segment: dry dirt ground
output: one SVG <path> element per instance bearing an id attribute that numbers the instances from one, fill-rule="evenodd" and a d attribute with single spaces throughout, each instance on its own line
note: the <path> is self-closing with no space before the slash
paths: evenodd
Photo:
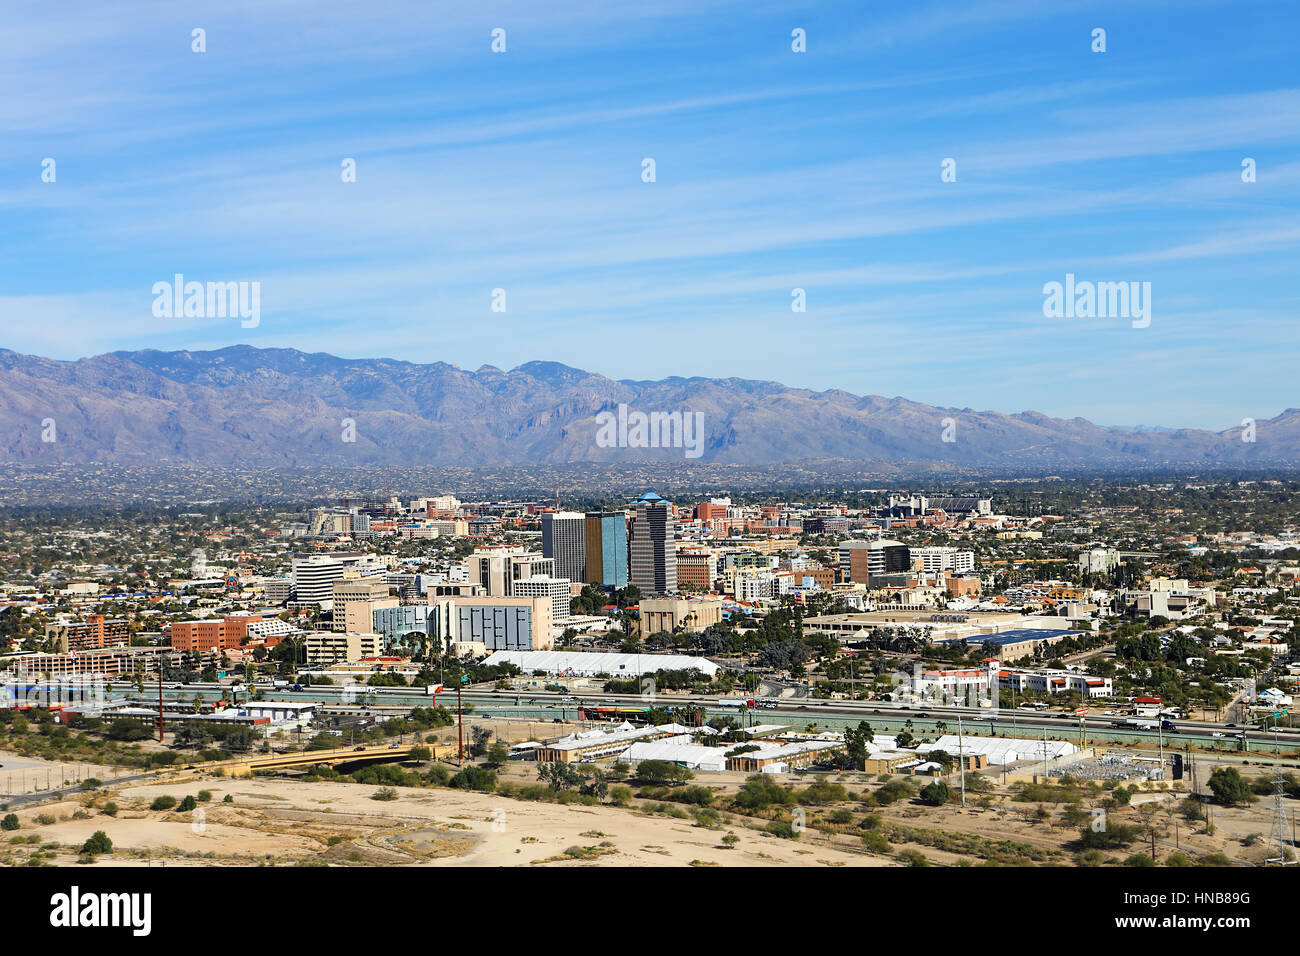
<path id="1" fill-rule="evenodd" d="M 192 865 L 319 862 L 343 865 L 571 866 L 784 865 L 867 866 L 892 865 L 889 859 L 785 840 L 735 827 L 740 843 L 728 850 L 720 841 L 726 831 L 694 827 L 691 822 L 646 815 L 625 809 L 534 803 L 448 789 L 399 788 L 397 801 L 377 801 L 370 798 L 380 788 L 368 785 L 267 778 L 236 780 L 212 778 L 204 780 L 129 786 L 98 793 L 93 810 L 78 799 L 18 811 L 22 829 L 4 835 L 12 839 L 38 835 L 44 843 L 61 845 L 48 862 L 67 864 L 77 861 L 76 849 L 96 830 L 104 830 L 114 842 L 114 854 L 97 858 L 96 865 Z M 213 797 L 193 812 L 149 811 L 152 798 L 165 794 L 179 798 L 208 789 Z M 40 844 L 0 843 L 0 855 L 19 865 L 44 850 Z M 120 807 L 115 818 L 100 810 L 109 799 Z M 56 822 L 37 823 L 38 814 Z M 235 802 L 223 802 L 228 792 Z"/>
<path id="2" fill-rule="evenodd" d="M 834 775 L 854 799 L 831 806 L 805 808 L 807 828 L 799 840 L 781 839 L 755 830 L 766 821 L 727 814 L 719 830 L 695 826 L 692 821 L 625 808 L 538 803 L 443 788 L 398 788 L 396 801 L 372 800 L 379 787 L 352 783 L 275 778 L 234 779 L 211 777 L 109 787 L 89 795 L 18 811 L 21 829 L 0 834 L 0 862 L 18 866 L 34 858 L 58 864 L 77 863 L 79 846 L 96 830 L 105 830 L 116 848 L 95 865 L 223 865 L 324 863 L 338 865 L 576 866 L 779 865 L 842 866 L 897 866 L 899 851 L 914 850 L 934 865 L 975 865 L 990 857 L 1012 865 L 1075 865 L 1078 826 L 1060 826 L 1061 804 L 1014 802 L 1011 790 L 995 784 L 989 808 L 958 806 L 928 807 L 905 799 L 883 807 L 866 807 L 856 798 L 879 787 L 879 780 L 862 774 Z M 1194 859 L 1215 853 L 1258 865 L 1270 851 L 1271 801 L 1267 796 L 1247 807 L 1212 807 L 1213 835 L 1200 823 L 1190 824 L 1172 811 L 1186 793 L 1153 791 L 1136 794 L 1130 807 L 1111 812 L 1120 822 L 1139 823 L 1144 805 L 1168 808 L 1155 817 L 1167 829 L 1155 843 L 1158 861 L 1180 848 Z M 861 822 L 877 814 L 889 832 L 889 851 L 873 854 L 863 845 Z M 149 810 L 153 798 L 164 794 L 180 799 L 207 789 L 212 797 L 191 812 Z M 740 774 L 700 774 L 691 782 L 730 795 L 744 782 Z M 536 767 L 512 763 L 502 774 L 518 783 L 535 783 Z M 1149 841 L 1102 854 L 1110 863 L 1151 850 Z M 829 814 L 848 809 L 851 822 L 830 827 Z M 780 782 L 806 788 L 813 778 L 791 778 Z M 729 831 L 739 838 L 731 850 L 721 840 Z M 103 812 L 108 801 L 118 804 L 116 817 Z M 1040 805 L 1049 812 L 1046 821 L 1033 817 Z"/>
<path id="3" fill-rule="evenodd" d="M 131 772 L 125 769 L 82 762 L 54 762 L 32 757 L 28 757 L 9 751 L 0 751 L 0 794 L 21 794 L 73 785 L 79 781 L 92 777 L 104 780 Z"/>

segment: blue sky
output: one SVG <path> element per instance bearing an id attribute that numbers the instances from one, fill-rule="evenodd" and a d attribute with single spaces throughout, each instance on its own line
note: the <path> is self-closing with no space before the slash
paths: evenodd
<path id="1" fill-rule="evenodd" d="M 0 346 L 63 359 L 131 348 L 216 348 L 237 343 L 507 368 L 535 359 L 556 360 L 616 377 L 735 376 L 1010 412 L 1028 409 L 1108 423 L 1224 427 L 1300 405 L 1292 387 L 1300 306 L 1300 88 L 1293 45 L 1300 17 L 1294 4 L 1053 0 L 901 4 L 746 2 L 347 3 L 299 0 L 178 4 L 121 2 L 11 3 L 0 31 L 0 215 Z M 236 319 L 155 319 L 151 286 L 179 272 L 192 280 L 261 282 L 261 326 L 244 330 Z M 1070 272 L 1082 280 L 1151 282 L 1152 321 L 1044 318 L 1042 286 Z M 792 288 L 806 289 L 808 312 L 791 313 Z M 341 182 L 342 159 L 357 160 L 357 183 Z M 506 289 L 507 312 L 490 312 L 492 289 Z M 957 182 L 940 182 L 940 162 L 956 159 Z M 1257 182 L 1241 182 L 1242 158 L 1257 161 Z M 806 30 L 807 53 L 791 52 L 792 29 Z M 207 53 L 191 52 L 193 28 L 206 30 Z M 43 158 L 56 159 L 57 182 L 41 182 Z M 657 182 L 641 182 L 642 158 L 655 159 Z M 494 27 L 506 29 L 506 53 L 490 51 Z M 1106 53 L 1090 50 L 1095 27 L 1106 29 Z"/>

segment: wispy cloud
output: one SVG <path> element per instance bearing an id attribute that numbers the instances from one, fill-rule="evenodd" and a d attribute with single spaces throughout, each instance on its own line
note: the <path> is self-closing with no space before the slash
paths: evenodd
<path id="1" fill-rule="evenodd" d="M 1087 414 L 1117 422 L 1223 423 L 1243 401 L 1265 412 L 1293 404 L 1286 379 L 1251 372 L 1294 352 L 1296 209 L 1300 194 L 1300 98 L 1281 36 L 1297 18 L 1261 4 L 1181 3 L 1176 25 L 1166 3 L 998 1 L 867 10 L 821 3 L 394 3 L 381 18 L 363 5 L 280 0 L 184 5 L 136 0 L 115 5 L 19 3 L 0 28 L 0 82 L 23 93 L 0 100 L 0 215 L 0 324 L 8 347 L 68 358 L 116 348 L 221 346 L 238 341 L 476 365 L 554 358 L 623 378 L 683 374 L 743 375 L 955 404 Z M 1153 283 L 1156 319 L 1147 331 L 1112 322 L 1048 323 L 1041 314 L 1041 285 L 1066 273 Z M 260 280 L 265 320 L 255 331 L 214 320 L 156 320 L 149 309 L 151 284 L 179 272 L 201 280 Z M 1110 52 L 1088 51 L 1091 26 L 1109 29 Z M 490 53 L 490 29 L 508 30 L 508 53 Z M 790 52 L 790 30 L 807 29 L 809 53 Z M 508 289 L 508 312 L 487 311 L 495 287 Z M 790 289 L 805 288 L 810 311 L 790 312 Z M 207 29 L 208 53 L 190 52 L 192 28 Z M 40 181 L 42 158 L 57 160 L 57 183 Z M 340 181 L 342 159 L 357 160 L 357 183 Z M 1256 160 L 1257 182 L 1241 182 L 1242 158 Z M 956 160 L 957 182 L 939 181 L 944 158 Z M 1183 381 L 1188 368 L 1207 378 L 1189 395 Z M 657 182 L 641 182 L 644 158 L 656 160 Z"/>

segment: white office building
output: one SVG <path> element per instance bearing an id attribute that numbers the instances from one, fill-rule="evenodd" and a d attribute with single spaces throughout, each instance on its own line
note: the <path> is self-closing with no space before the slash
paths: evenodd
<path id="1" fill-rule="evenodd" d="M 322 555 L 303 558 L 294 558 L 293 563 L 293 575 L 295 599 L 300 604 L 318 604 L 324 609 L 332 609 L 333 591 L 333 584 L 344 579 L 344 564 L 342 560 L 333 556 Z"/>
<path id="2" fill-rule="evenodd" d="M 543 597 L 551 599 L 553 610 L 553 624 L 561 624 L 570 617 L 571 583 L 568 578 L 537 575 L 513 583 L 513 597 Z"/>
<path id="3" fill-rule="evenodd" d="M 927 572 L 948 572 L 960 574 L 974 572 L 976 565 L 974 552 L 969 550 L 961 550 L 955 547 L 935 547 L 910 548 L 910 556 L 913 561 L 920 559 L 923 563 L 923 570 Z"/>

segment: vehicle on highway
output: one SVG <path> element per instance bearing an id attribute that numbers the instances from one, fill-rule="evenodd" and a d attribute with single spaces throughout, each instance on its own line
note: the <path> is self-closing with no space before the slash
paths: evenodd
<path id="1" fill-rule="evenodd" d="M 755 703 L 754 699 L 742 698 L 719 698 L 717 701 L 717 706 L 724 707 L 753 707 Z"/>
<path id="2" fill-rule="evenodd" d="M 1215 731 L 1210 735 L 1215 738 L 1222 738 L 1226 736 L 1223 732 Z"/>
<path id="3" fill-rule="evenodd" d="M 1124 721 L 1120 721 L 1114 722 L 1113 726 L 1123 728 L 1133 728 L 1143 730 L 1156 730 L 1161 728 L 1161 721 L 1155 719 L 1139 718 L 1128 718 Z"/>
<path id="4" fill-rule="evenodd" d="M 1178 727 L 1170 720 L 1164 719 L 1160 721 L 1160 729 L 1165 732 L 1174 733 L 1179 732 Z"/>
<path id="5" fill-rule="evenodd" d="M 917 714 L 917 718 L 929 718 L 930 715 L 926 712 L 921 712 Z"/>

